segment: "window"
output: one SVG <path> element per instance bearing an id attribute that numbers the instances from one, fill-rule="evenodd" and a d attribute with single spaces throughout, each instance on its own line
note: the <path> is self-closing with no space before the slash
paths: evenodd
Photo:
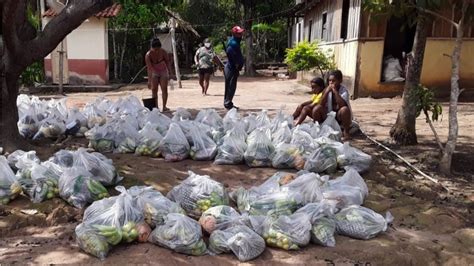
<path id="1" fill-rule="evenodd" d="M 350 0 L 343 0 L 342 14 L 341 27 L 340 38 L 343 39 L 347 39 L 348 25 L 349 20 L 349 16 Z"/>
<path id="2" fill-rule="evenodd" d="M 322 15 L 322 21 L 321 26 L 322 24 L 321 33 L 321 40 L 325 41 L 326 39 L 327 41 L 327 12 L 324 12 Z"/>
<path id="3" fill-rule="evenodd" d="M 312 40 L 312 32 L 313 20 L 310 20 L 309 23 L 308 37 L 308 41 L 311 42 Z"/>

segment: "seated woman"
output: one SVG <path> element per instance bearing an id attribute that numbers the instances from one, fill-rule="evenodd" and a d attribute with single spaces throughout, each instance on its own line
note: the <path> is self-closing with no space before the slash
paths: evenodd
<path id="1" fill-rule="evenodd" d="M 306 118 L 308 116 L 312 118 L 313 110 L 320 102 L 323 95 L 324 87 L 325 89 L 324 80 L 321 78 L 315 78 L 311 80 L 311 85 L 312 95 L 311 100 L 304 102 L 298 106 L 293 115 L 294 120 L 294 124 L 297 125 L 301 124 Z"/>
<path id="2" fill-rule="evenodd" d="M 342 139 L 343 141 L 350 140 L 351 136 L 349 131 L 351 127 L 352 123 L 352 113 L 349 100 L 349 92 L 345 86 L 341 84 L 343 79 L 343 73 L 339 70 L 333 70 L 329 72 L 328 85 L 323 94 L 320 105 L 318 105 L 313 109 L 312 118 L 320 123 L 322 123 L 326 118 L 328 113 L 332 111 L 336 112 L 336 118 L 339 123 L 342 127 L 343 131 Z"/>

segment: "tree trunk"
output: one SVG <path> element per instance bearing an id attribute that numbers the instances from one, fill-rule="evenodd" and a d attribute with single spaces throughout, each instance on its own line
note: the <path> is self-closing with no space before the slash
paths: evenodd
<path id="1" fill-rule="evenodd" d="M 128 30 L 128 22 L 125 26 L 124 33 L 124 39 L 123 43 L 120 57 L 119 72 L 119 76 L 122 81 L 123 79 L 122 74 L 123 66 L 123 62 L 125 54 L 127 44 Z"/>
<path id="2" fill-rule="evenodd" d="M 252 18 L 253 16 L 253 12 L 254 6 L 255 4 L 250 1 L 250 3 L 248 3 L 244 4 L 244 16 L 245 20 L 244 27 L 246 31 L 245 35 L 246 51 L 245 71 L 245 75 L 250 76 L 256 76 L 256 72 L 254 63 L 253 40 L 252 26 L 253 22 Z"/>
<path id="3" fill-rule="evenodd" d="M 417 24 L 412 53 L 413 51 L 413 62 L 409 65 L 406 78 L 402 100 L 402 105 L 399 111 L 397 119 L 390 131 L 390 135 L 397 144 L 406 145 L 412 145 L 417 144 L 416 125 L 416 103 L 412 98 L 412 89 L 420 83 L 420 79 L 427 36 L 426 24 L 427 25 L 426 17 L 421 17 Z"/>
<path id="4" fill-rule="evenodd" d="M 452 61 L 451 88 L 449 110 L 449 131 L 448 140 L 445 146 L 442 157 L 440 163 L 440 168 L 441 172 L 448 175 L 451 173 L 451 169 L 452 157 L 454 153 L 456 146 L 458 134 L 457 108 L 460 91 L 459 86 L 460 61 L 460 57 L 463 39 L 464 31 L 464 19 L 467 9 L 469 2 L 468 0 L 463 1 L 462 13 L 463 15 L 456 28 L 457 32 L 455 44 L 451 59 Z"/>
<path id="5" fill-rule="evenodd" d="M 114 30 L 112 33 L 112 41 L 113 51 L 114 69 L 114 78 L 117 82 L 119 79 L 119 73 L 118 71 L 119 65 L 118 51 L 116 40 L 116 33 Z"/>

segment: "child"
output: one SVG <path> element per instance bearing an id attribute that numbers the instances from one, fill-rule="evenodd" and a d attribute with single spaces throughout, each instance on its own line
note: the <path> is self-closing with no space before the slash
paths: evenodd
<path id="1" fill-rule="evenodd" d="M 307 116 L 313 118 L 313 109 L 320 103 L 323 93 L 325 86 L 323 78 L 314 78 L 311 82 L 312 95 L 311 100 L 304 102 L 298 106 L 293 115 L 295 121 L 295 125 L 299 125 L 305 120 Z"/>

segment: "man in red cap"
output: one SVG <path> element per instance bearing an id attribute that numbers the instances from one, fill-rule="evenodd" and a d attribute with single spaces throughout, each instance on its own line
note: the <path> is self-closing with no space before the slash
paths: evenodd
<path id="1" fill-rule="evenodd" d="M 242 36 L 245 30 L 239 26 L 234 26 L 232 29 L 232 38 L 228 42 L 226 52 L 228 59 L 224 69 L 225 81 L 225 86 L 224 107 L 229 110 L 233 108 L 239 108 L 234 105 L 232 101 L 235 94 L 236 89 L 237 85 L 237 81 L 239 74 L 240 70 L 242 70 L 244 63 L 244 59 L 241 50 L 240 45 L 242 38 Z"/>

